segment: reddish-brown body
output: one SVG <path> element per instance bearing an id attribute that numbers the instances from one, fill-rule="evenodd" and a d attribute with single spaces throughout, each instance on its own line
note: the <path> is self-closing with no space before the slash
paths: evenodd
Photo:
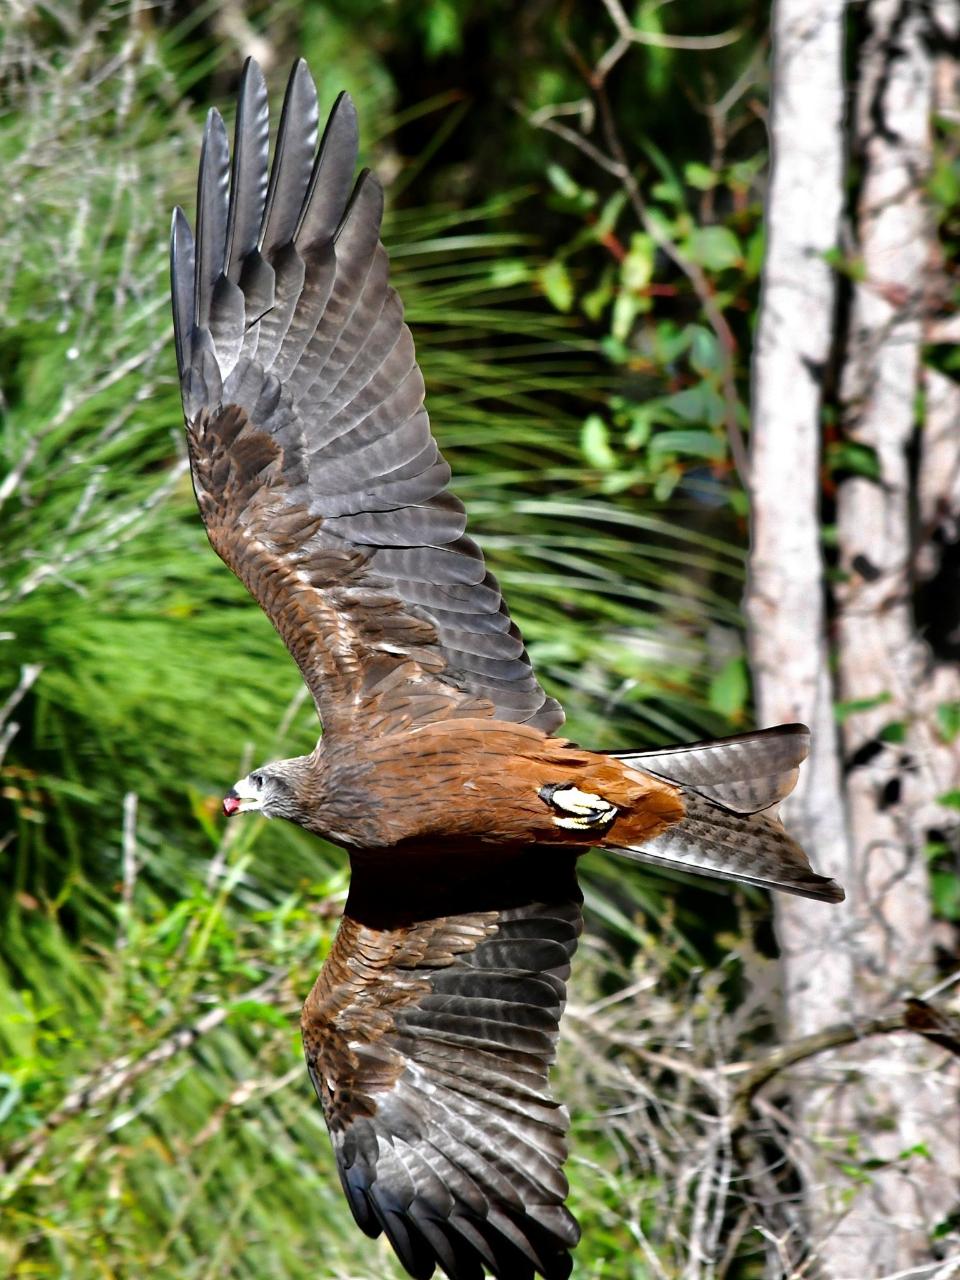
<path id="1" fill-rule="evenodd" d="M 525 848 L 532 844 L 557 844 L 585 851 L 599 842 L 628 847 L 651 839 L 685 815 L 679 786 L 530 727 L 495 720 L 454 718 L 359 743 L 353 739 L 344 752 L 333 738 L 321 742 L 315 757 L 317 804 L 314 830 L 351 847 L 369 850 L 394 849 L 398 858 L 408 849 L 419 854 L 439 846 L 462 853 L 473 848 L 489 853 L 490 846 Z M 574 830 L 557 824 L 557 812 L 539 793 L 549 784 L 567 784 L 605 799 L 619 810 L 614 822 L 602 831 Z"/>

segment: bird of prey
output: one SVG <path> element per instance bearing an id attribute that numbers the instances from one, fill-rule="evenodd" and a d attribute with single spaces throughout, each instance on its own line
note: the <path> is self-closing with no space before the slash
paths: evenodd
<path id="1" fill-rule="evenodd" d="M 224 810 L 285 818 L 349 851 L 352 884 L 335 942 L 301 1014 L 306 1061 L 330 1131 L 343 1188 L 358 1226 L 372 1238 L 384 1232 L 410 1276 L 427 1278 L 439 1267 L 451 1280 L 563 1280 L 580 1230 L 565 1204 L 566 1113 L 548 1083 L 570 965 L 582 925 L 576 859 L 596 844 L 644 862 L 839 902 L 841 887 L 816 873 L 775 816 L 808 749 L 808 732 L 801 724 L 655 751 L 600 755 L 557 736 L 564 712 L 541 688 L 497 582 L 465 528 L 464 506 L 446 489 L 451 474 L 431 434 L 414 347 L 379 238 L 384 195 L 370 171 L 354 179 L 357 151 L 356 111 L 346 93 L 336 100 L 317 148 L 317 93 L 304 61 L 292 69 L 270 163 L 267 94 L 261 70 L 248 60 L 239 92 L 232 159 L 222 118 L 211 110 L 201 146 L 195 239 L 180 208 L 172 220 L 172 282 L 175 340 L 194 489 L 211 544 L 265 611 L 289 649 L 315 701 L 323 732 L 313 753 L 257 767 L 226 794 Z"/>

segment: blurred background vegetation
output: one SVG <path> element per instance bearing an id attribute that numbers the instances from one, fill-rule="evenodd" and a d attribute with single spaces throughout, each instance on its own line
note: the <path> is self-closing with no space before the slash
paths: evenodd
<path id="1" fill-rule="evenodd" d="M 222 823 L 219 796 L 253 761 L 309 748 L 317 729 L 294 667 L 265 619 L 207 547 L 186 474 L 167 294 L 166 241 L 172 204 L 191 206 L 201 123 L 208 105 L 229 106 L 244 55 L 259 56 L 278 95 L 293 57 L 306 57 L 326 102 L 347 87 L 359 106 L 364 157 L 389 183 L 386 240 L 426 377 L 432 424 L 544 683 L 566 704 L 570 737 L 608 749 L 733 732 L 752 723 L 741 613 L 747 508 L 738 475 L 762 238 L 768 6 L 749 0 L 677 5 L 641 0 L 629 15 L 641 34 L 600 85 L 586 81 L 617 35 L 610 8 L 582 0 L 350 0 L 239 4 L 12 2 L 4 21 L 0 67 L 0 382 L 4 468 L 0 476 L 0 848 L 0 1129 L 6 1160 L 0 1183 L 0 1272 L 23 1277 L 399 1277 L 388 1247 L 359 1236 L 343 1203 L 323 1123 L 302 1064 L 296 1012 L 327 950 L 347 888 L 344 856 L 284 824 Z M 690 1275 L 691 1248 L 727 1241 L 718 1275 L 761 1276 L 763 1246 L 716 1126 L 719 1105 L 694 1068 L 732 1059 L 772 1036 L 773 939 L 761 894 L 663 878 L 591 854 L 583 870 L 589 911 L 555 1084 L 573 1109 L 572 1204 L 586 1232 L 574 1276 L 623 1280 Z M 939 908 L 960 916 L 955 878 L 946 877 Z M 938 181 L 958 185 L 956 156 L 946 155 Z M 860 1176 L 849 1152 L 837 1177 Z M 592 112 L 597 148 L 581 145 Z"/>

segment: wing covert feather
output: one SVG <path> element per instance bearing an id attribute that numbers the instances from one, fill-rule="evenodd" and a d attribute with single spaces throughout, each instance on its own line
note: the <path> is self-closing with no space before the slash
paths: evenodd
<path id="1" fill-rule="evenodd" d="M 306 1059 L 333 1141 L 342 1183 L 356 1221 L 372 1237 L 384 1232 L 411 1276 L 430 1277 L 437 1265 L 453 1280 L 481 1279 L 485 1269 L 500 1280 L 565 1280 L 579 1231 L 564 1203 L 567 1113 L 551 1096 L 548 1080 L 571 961 L 581 927 L 581 901 L 571 853 L 534 848 L 512 856 L 496 869 L 451 869 L 452 855 L 425 862 L 415 883 L 430 886 L 411 905 L 409 863 L 400 877 L 385 864 L 355 856 L 348 905 L 330 956 L 303 1008 L 302 1024 Z"/>
<path id="2" fill-rule="evenodd" d="M 302 60 L 294 66 L 286 91 L 273 164 L 268 164 L 269 121 L 264 80 L 255 62 L 247 61 L 240 88 L 232 160 L 224 124 L 216 110 L 208 116 L 201 155 L 196 248 L 181 210 L 175 212 L 171 254 L 176 346 L 195 487 L 211 542 L 263 606 L 302 668 L 327 731 L 380 711 L 378 688 L 361 674 L 374 657 L 385 674 L 402 669 L 405 700 L 436 709 L 441 694 L 448 714 L 486 714 L 552 731 L 562 723 L 562 710 L 538 685 L 516 628 L 510 623 L 498 584 L 465 531 L 464 508 L 446 489 L 450 473 L 430 433 L 421 374 L 379 237 L 384 195 L 374 175 L 364 171 L 353 186 L 357 149 L 356 112 L 346 93 L 336 100 L 317 150 L 317 92 Z M 373 592 L 381 604 L 376 619 L 359 601 Z"/>

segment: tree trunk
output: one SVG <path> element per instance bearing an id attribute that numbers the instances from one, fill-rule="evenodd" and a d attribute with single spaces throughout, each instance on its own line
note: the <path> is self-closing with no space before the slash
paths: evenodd
<path id="1" fill-rule="evenodd" d="M 910 601 L 911 532 L 908 458 L 919 379 L 920 318 L 931 240 L 921 186 L 928 162 L 932 80 L 927 8 L 901 0 L 873 0 L 866 8 L 870 32 L 861 50 L 855 138 L 864 163 L 857 229 L 865 276 L 852 301 L 842 399 L 847 443 L 860 446 L 856 458 L 871 474 L 850 476 L 838 493 L 840 562 L 847 575 L 836 597 L 839 691 L 829 667 L 820 511 L 822 377 L 835 343 L 835 281 L 823 255 L 838 244 L 843 195 L 842 44 L 844 5 L 834 0 L 781 0 L 774 6 L 773 165 L 768 206 L 768 241 L 754 368 L 751 490 L 753 538 L 747 608 L 759 722 L 805 719 L 814 730 L 812 757 L 783 816 L 819 869 L 844 883 L 849 901 L 834 912 L 802 900 L 777 901 L 787 1038 L 806 1035 L 836 1021 L 882 1009 L 899 995 L 920 989 L 930 974 L 932 951 L 928 875 L 920 838 L 937 796 L 953 784 L 943 742 L 932 742 L 931 703 L 953 685 L 917 638 Z M 895 1036 L 875 1056 L 848 1054 L 804 1072 L 794 1103 L 807 1154 L 803 1170 L 810 1241 L 822 1275 L 867 1280 L 932 1259 L 929 1232 L 958 1199 L 956 1106 L 942 1102 L 951 1087 L 941 1052 Z M 873 700 L 874 705 L 844 720 L 841 747 L 849 772 L 845 787 L 833 702 Z M 894 1161 L 857 1184 L 841 1171 L 848 1154 L 853 1159 Z M 786 1252 L 799 1261 L 807 1242 L 794 1238 Z M 902 1155 L 922 1142 L 934 1158 Z M 941 493 L 940 479 L 926 479 L 927 487 Z M 951 389 L 936 386 L 942 404 Z"/>
<path id="2" fill-rule="evenodd" d="M 838 487 L 837 518 L 841 581 L 836 591 L 839 695 L 851 710 L 843 725 L 853 862 L 850 881 L 858 925 L 852 937 L 860 1009 L 867 1014 L 930 982 L 933 967 L 932 926 L 925 831 L 950 817 L 935 799 L 952 785 L 936 746 L 934 698 L 940 683 L 929 646 L 918 634 L 913 609 L 915 546 L 910 452 L 915 440 L 923 319 L 930 288 L 932 224 L 923 186 L 930 168 L 934 73 L 932 24 L 928 7 L 903 0 L 871 0 L 866 9 L 868 28 L 860 58 L 854 142 L 863 170 L 855 229 L 864 278 L 854 286 L 841 397 L 844 440 L 857 446 L 869 474 L 852 474 Z M 956 1088 L 939 1069 L 944 1055 L 904 1036 L 858 1064 L 871 1090 L 856 1099 L 856 1129 L 871 1158 L 895 1162 L 875 1175 L 839 1226 L 829 1248 L 841 1273 L 857 1264 L 875 1275 L 931 1260 L 930 1233 L 957 1201 L 960 1158 Z M 925 437 L 931 452 L 939 442 L 935 416 Z M 904 1158 L 902 1154 L 922 1142 L 930 1158 Z"/>
<path id="3" fill-rule="evenodd" d="M 747 611 L 758 720 L 763 725 L 799 719 L 813 729 L 811 756 L 782 815 L 788 827 L 810 853 L 819 872 L 847 881 L 850 859 L 825 625 L 826 589 L 820 526 L 820 424 L 824 378 L 834 344 L 836 277 L 825 256 L 839 244 L 843 196 L 844 145 L 843 0 L 779 0 L 773 10 L 772 168 L 767 207 L 767 246 L 754 362 L 751 449 L 752 539 Z M 810 1034 L 855 1013 L 852 955 L 845 941 L 850 909 L 832 909 L 802 899 L 778 898 L 775 907 L 782 962 L 785 1038 Z M 811 1158 L 803 1169 L 812 1237 L 816 1241 L 827 1235 L 830 1212 L 820 1193 L 824 1174 Z M 809 1086 L 795 1096 L 800 1129 L 808 1130 L 827 1104 L 825 1092 Z M 797 1237 L 781 1246 L 793 1259 L 802 1257 L 805 1242 Z"/>
<path id="4" fill-rule="evenodd" d="M 758 714 L 762 725 L 800 719 L 814 728 L 812 757 L 786 810 L 792 830 L 815 854 L 818 870 L 842 880 L 849 865 L 837 743 L 827 662 L 824 571 L 820 528 L 820 416 L 823 379 L 833 344 L 836 283 L 824 256 L 838 246 L 843 186 L 842 0 L 779 0 L 773 14 L 774 65 L 771 122 L 773 161 L 767 209 L 768 237 L 754 365 L 751 479 L 753 524 L 747 609 Z M 850 957 L 839 943 L 840 915 L 803 900 L 781 899 L 777 905 L 785 957 L 783 972 L 791 1030 L 803 1035 L 853 1011 L 836 1005 L 836 993 L 850 989 Z"/>

